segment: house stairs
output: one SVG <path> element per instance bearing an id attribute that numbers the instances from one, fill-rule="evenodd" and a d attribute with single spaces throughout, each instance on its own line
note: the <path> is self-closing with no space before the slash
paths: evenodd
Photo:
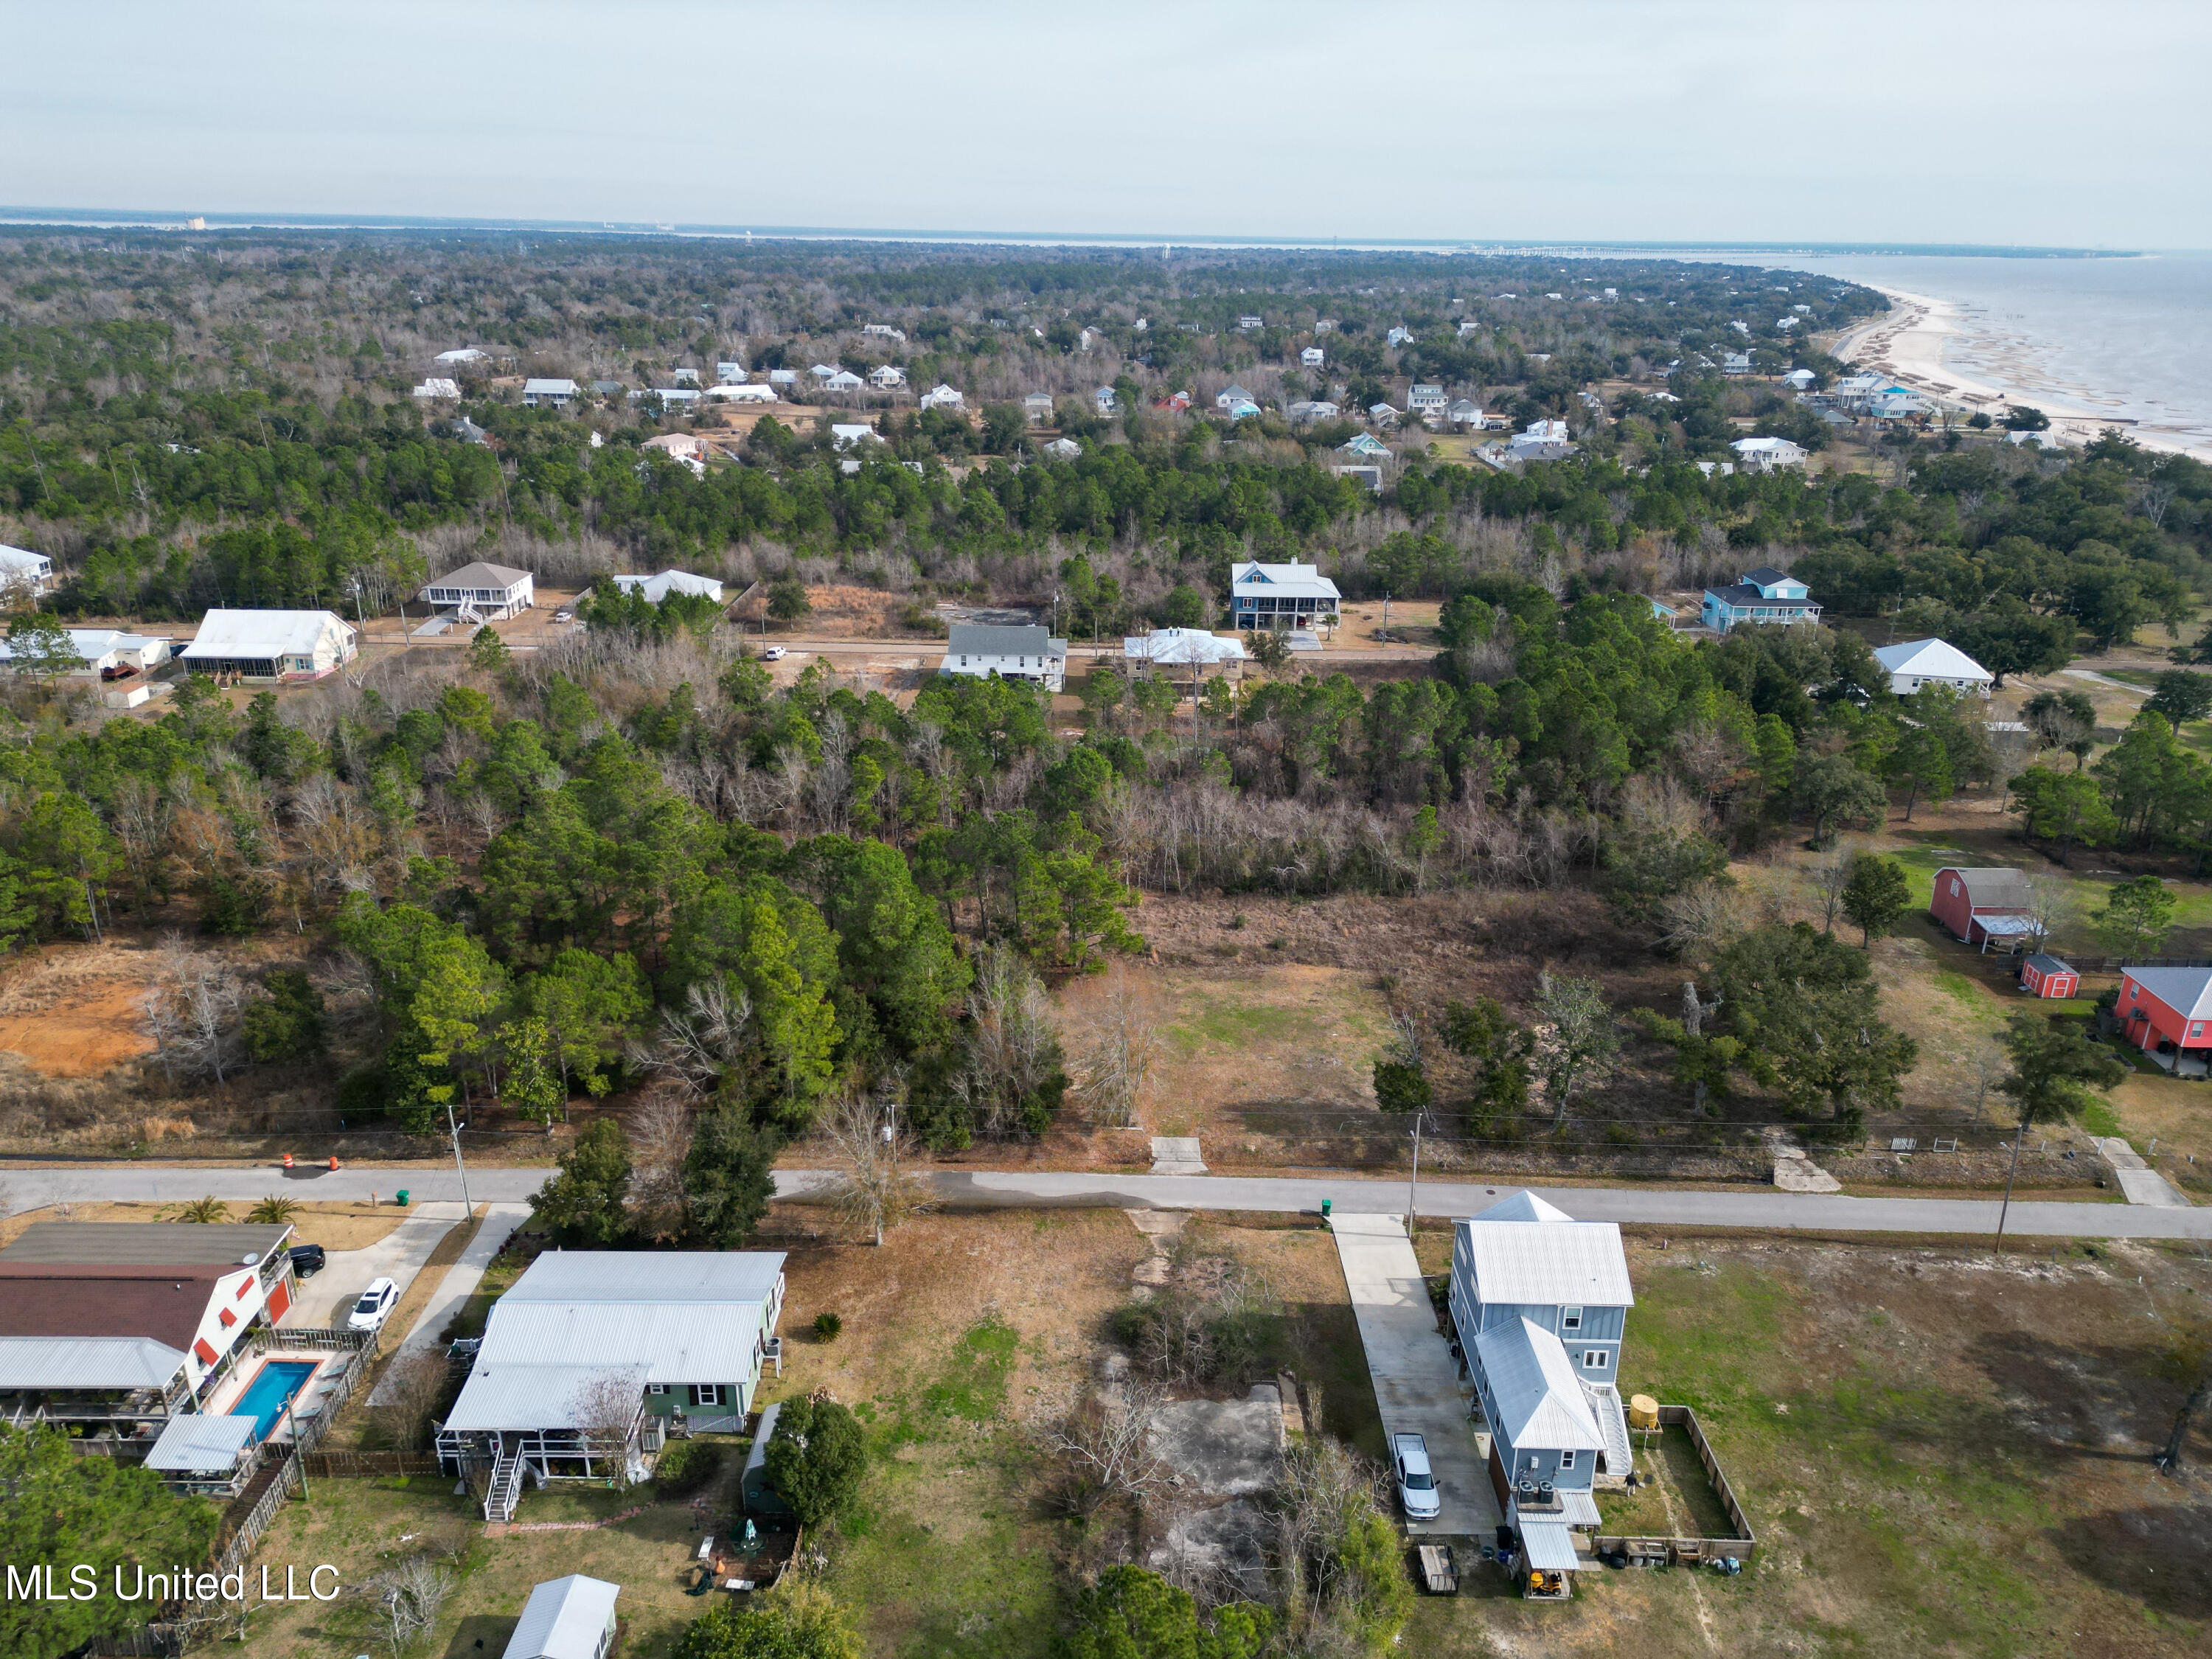
<path id="1" fill-rule="evenodd" d="M 1601 1465 L 1592 1483 L 1597 1490 L 1622 1490 L 1633 1467 L 1633 1451 L 1622 1401 L 1617 1389 L 1611 1385 L 1583 1383 L 1583 1390 L 1606 1445 Z"/>
<path id="2" fill-rule="evenodd" d="M 506 1522 L 513 1520 L 519 1500 L 525 1465 L 519 1452 L 503 1451 L 493 1468 L 483 1507 L 486 1522 Z"/>

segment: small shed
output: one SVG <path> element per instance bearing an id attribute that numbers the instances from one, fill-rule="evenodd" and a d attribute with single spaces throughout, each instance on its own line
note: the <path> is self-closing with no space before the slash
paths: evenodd
<path id="1" fill-rule="evenodd" d="M 747 1515 L 770 1519 L 788 1517 L 792 1512 L 769 1483 L 766 1469 L 766 1454 L 780 1418 L 781 1401 L 763 1409 L 741 1474 L 741 1502 Z"/>
<path id="2" fill-rule="evenodd" d="M 2039 998 L 2070 998 L 2078 993 L 2080 983 L 2078 974 L 2069 964 L 2054 956 L 2039 952 L 2027 956 L 2021 963 L 2019 978 L 2023 989 Z"/>
<path id="3" fill-rule="evenodd" d="M 616 1604 L 620 1586 L 578 1573 L 535 1585 L 504 1652 L 504 1659 L 603 1659 L 612 1644 L 617 1625 Z"/>
<path id="4" fill-rule="evenodd" d="M 147 1455 L 145 1467 L 161 1475 L 167 1485 L 192 1493 L 234 1496 L 242 1489 L 253 1467 L 256 1417 L 193 1413 L 171 1418 Z"/>

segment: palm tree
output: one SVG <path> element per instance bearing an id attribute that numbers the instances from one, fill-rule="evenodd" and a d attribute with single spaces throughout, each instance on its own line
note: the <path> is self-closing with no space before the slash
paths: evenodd
<path id="1" fill-rule="evenodd" d="M 268 1224 L 288 1224 L 292 1223 L 302 1206 L 293 1198 L 271 1194 L 265 1197 L 252 1208 L 247 1217 L 249 1222 Z"/>
<path id="2" fill-rule="evenodd" d="M 170 1218 L 178 1222 L 206 1224 L 223 1223 L 228 1221 L 228 1207 L 226 1202 L 210 1194 L 173 1206 Z"/>

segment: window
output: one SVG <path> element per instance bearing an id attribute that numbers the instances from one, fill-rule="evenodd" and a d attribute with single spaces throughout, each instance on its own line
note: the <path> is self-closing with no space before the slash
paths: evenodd
<path id="1" fill-rule="evenodd" d="M 720 1385 L 701 1384 L 694 1386 L 693 1392 L 696 1403 L 702 1406 L 713 1406 L 720 1404 Z"/>
<path id="2" fill-rule="evenodd" d="M 2204 1030 L 2203 1022 L 2194 1022 L 2191 1024 L 2189 1035 L 2191 1039 L 2197 1039 L 2202 1037 Z"/>
<path id="3" fill-rule="evenodd" d="M 650 1383 L 647 1391 L 649 1395 L 656 1396 L 665 1396 L 667 1392 L 667 1385 L 664 1383 Z"/>
<path id="4" fill-rule="evenodd" d="M 1561 1320 L 1561 1330 L 1569 1332 L 1578 1331 L 1583 1326 L 1583 1310 L 1581 1306 L 1568 1306 L 1562 1309 Z"/>
<path id="5" fill-rule="evenodd" d="M 1584 1352 L 1583 1358 L 1583 1369 L 1592 1370 L 1601 1370 L 1605 1368 L 1607 1358 L 1606 1352 L 1602 1350 L 1589 1350 Z"/>
<path id="6" fill-rule="evenodd" d="M 1561 1451 L 1559 1467 L 1561 1471 L 1574 1469 L 1577 1454 L 1574 1449 L 1569 1449 Z"/>

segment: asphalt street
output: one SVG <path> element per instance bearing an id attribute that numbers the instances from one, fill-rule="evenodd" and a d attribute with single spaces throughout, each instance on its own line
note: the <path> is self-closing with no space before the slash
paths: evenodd
<path id="1" fill-rule="evenodd" d="M 1342 1213 L 1403 1214 L 1407 1185 L 1398 1180 L 1090 1174 L 1048 1171 L 931 1171 L 927 1176 L 945 1208 L 1087 1206 L 1297 1212 L 1318 1211 L 1324 1198 Z M 1534 1190 L 1575 1218 L 1695 1227 L 1967 1235 L 1994 1232 L 1999 1206 L 1996 1200 L 1796 1194 L 1764 1189 L 1727 1191 L 1537 1186 Z M 455 1171 L 380 1168 L 283 1171 L 265 1166 L 132 1166 L 0 1169 L 0 1214 L 69 1201 L 125 1200 L 179 1201 L 205 1194 L 251 1200 L 279 1191 L 301 1199 L 362 1200 L 406 1186 L 414 1202 L 459 1200 L 461 1188 Z M 2212 1206 L 2169 1207 L 2136 1204 L 2034 1201 L 2012 1205 L 2008 1234 L 2044 1237 L 2212 1239 Z M 1473 1213 L 1516 1188 L 1516 1184 L 1423 1182 L 1419 1213 L 1443 1220 Z M 545 1169 L 470 1167 L 469 1194 L 475 1202 L 525 1203 L 547 1177 Z M 775 1175 L 780 1195 L 799 1199 L 828 1178 L 823 1171 L 784 1170 Z"/>

